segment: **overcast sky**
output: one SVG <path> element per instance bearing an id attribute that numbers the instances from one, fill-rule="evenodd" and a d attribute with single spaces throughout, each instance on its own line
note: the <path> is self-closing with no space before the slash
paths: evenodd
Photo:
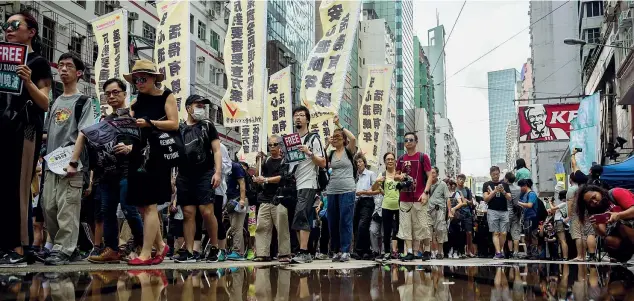
<path id="1" fill-rule="evenodd" d="M 414 0 L 414 34 L 419 36 L 422 45 L 427 46 L 427 30 L 436 26 L 436 10 L 438 11 L 440 24 L 445 25 L 447 44 L 445 49 L 447 70 L 447 96 L 448 115 L 453 125 L 454 133 L 460 148 L 462 159 L 462 172 L 468 175 L 481 176 L 487 175 L 490 163 L 487 79 L 487 72 L 515 67 L 520 72 L 522 66 L 530 56 L 530 39 L 528 29 L 493 52 L 456 75 L 452 75 L 477 58 L 523 29 L 529 26 L 528 1 L 468 1 L 451 36 L 449 34 L 462 5 L 463 1 L 420 1 Z M 465 88 L 459 86 L 480 87 L 484 89 Z"/>

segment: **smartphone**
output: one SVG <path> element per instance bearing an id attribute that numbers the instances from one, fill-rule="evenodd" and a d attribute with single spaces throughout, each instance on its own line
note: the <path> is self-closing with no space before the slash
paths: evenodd
<path id="1" fill-rule="evenodd" d="M 576 151 L 580 153 L 582 152 L 582 148 L 575 148 Z"/>
<path id="2" fill-rule="evenodd" d="M 605 213 L 592 215 L 591 218 L 594 219 L 595 223 L 598 224 L 607 224 L 607 223 L 610 218 L 611 214 L 608 212 Z"/>

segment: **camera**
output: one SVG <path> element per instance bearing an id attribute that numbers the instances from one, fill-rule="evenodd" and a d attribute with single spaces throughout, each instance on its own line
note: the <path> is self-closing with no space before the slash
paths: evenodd
<path id="1" fill-rule="evenodd" d="M 401 190 L 409 188 L 413 185 L 413 180 L 410 176 L 406 176 L 404 180 L 396 184 L 396 188 L 397 190 Z"/>

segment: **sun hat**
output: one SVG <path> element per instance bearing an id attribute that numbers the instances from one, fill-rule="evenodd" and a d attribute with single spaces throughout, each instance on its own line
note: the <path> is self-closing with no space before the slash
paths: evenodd
<path id="1" fill-rule="evenodd" d="M 122 75 L 126 81 L 130 82 L 130 83 L 134 84 L 133 79 L 133 74 L 138 73 L 146 73 L 154 75 L 156 78 L 156 82 L 161 82 L 164 80 L 165 76 L 161 73 L 157 71 L 157 67 L 155 63 L 149 60 L 144 59 L 140 59 L 135 61 L 134 65 L 131 71 L 131 73 Z"/>

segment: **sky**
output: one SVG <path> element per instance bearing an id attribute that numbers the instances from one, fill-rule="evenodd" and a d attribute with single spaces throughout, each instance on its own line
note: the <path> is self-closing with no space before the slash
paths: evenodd
<path id="1" fill-rule="evenodd" d="M 436 11 L 438 11 L 440 24 L 445 26 L 446 40 L 447 109 L 461 153 L 461 170 L 464 174 L 476 176 L 487 176 L 490 163 L 487 76 L 487 72 L 515 67 L 521 73 L 521 68 L 530 56 L 530 38 L 528 29 L 524 30 L 530 23 L 528 14 L 529 8 L 528 1 L 467 1 L 460 17 L 451 36 L 449 34 L 464 1 L 426 1 L 414 0 L 414 34 L 419 37 L 423 46 L 427 46 L 427 30 L 436 26 Z M 456 75 L 452 75 L 496 46 L 521 31 L 519 35 Z M 481 87 L 481 89 L 463 87 Z"/>

